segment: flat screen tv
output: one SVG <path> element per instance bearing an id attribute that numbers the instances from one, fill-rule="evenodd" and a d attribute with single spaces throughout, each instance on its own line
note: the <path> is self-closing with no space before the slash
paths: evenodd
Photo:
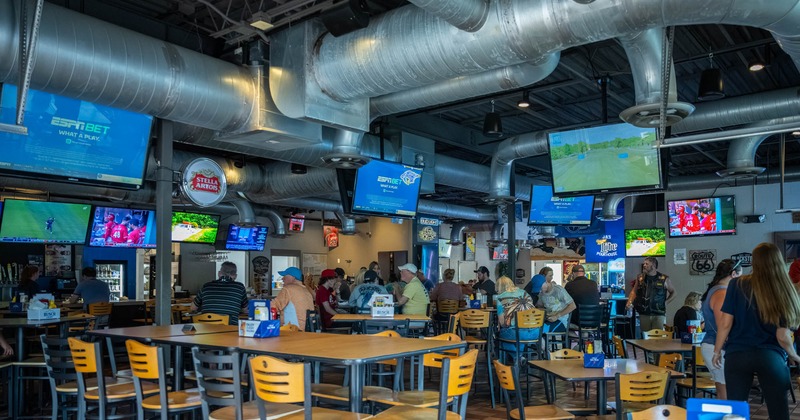
<path id="1" fill-rule="evenodd" d="M 666 233 L 664 228 L 647 228 L 643 229 L 625 229 L 625 257 L 662 257 L 666 256 Z"/>
<path id="2" fill-rule="evenodd" d="M 670 200 L 667 204 L 669 216 L 669 234 L 671 238 L 678 237 L 716 235 L 732 235 L 736 233 L 735 196 L 726 196 L 676 200 Z"/>
<path id="3" fill-rule="evenodd" d="M 0 242 L 28 243 L 69 244 L 84 244 L 86 237 L 91 211 L 91 205 L 85 204 L 33 201 L 6 199 L 0 224 Z"/>
<path id="4" fill-rule="evenodd" d="M 171 237 L 173 242 L 203 243 L 208 244 L 215 244 L 219 223 L 219 216 L 206 214 L 183 212 L 173 212 L 171 227 Z"/>
<path id="5" fill-rule="evenodd" d="M 553 183 L 553 191 L 555 196 L 574 196 L 619 191 L 649 190 L 662 188 L 662 179 L 660 167 L 660 149 L 654 148 L 657 139 L 655 128 L 642 128 L 623 123 L 618 124 L 552 133 L 548 135 Z"/>
<path id="6" fill-rule="evenodd" d="M 300 217 L 291 217 L 289 220 L 289 230 L 293 232 L 302 232 L 304 231 L 304 227 L 305 219 Z"/>
<path id="7" fill-rule="evenodd" d="M 95 206 L 89 236 L 88 245 L 94 247 L 135 248 L 156 248 L 155 221 L 155 211 L 139 209 Z"/>
<path id="8" fill-rule="evenodd" d="M 508 244 L 502 244 L 492 248 L 492 253 L 491 260 L 508 260 Z"/>
<path id="9" fill-rule="evenodd" d="M 384 216 L 411 218 L 415 217 L 417 208 L 422 174 L 422 168 L 415 167 L 402 164 L 378 160 L 373 160 L 357 170 L 353 197 L 352 208 L 353 213 Z"/>
<path id="10" fill-rule="evenodd" d="M 594 196 L 566 197 L 561 198 L 553 196 L 551 187 L 544 185 L 533 185 L 531 193 L 531 208 L 529 214 L 528 225 L 579 225 L 586 226 L 591 224 L 594 204 Z"/>
<path id="11" fill-rule="evenodd" d="M 268 232 L 268 227 L 264 226 L 245 227 L 234 224 L 230 224 L 228 230 L 225 246 L 227 250 L 254 251 L 263 251 Z"/>
<path id="12" fill-rule="evenodd" d="M 35 90 L 29 90 L 25 110 L 24 124 L 28 129 L 28 135 L 0 132 L 0 142 L 3 146 L 3 152 L 0 156 L 0 166 L 4 175 L 51 179 L 61 181 L 135 189 L 142 185 L 152 122 L 152 116 L 125 111 Z M 0 97 L 0 123 L 15 124 L 17 87 L 4 83 Z"/>

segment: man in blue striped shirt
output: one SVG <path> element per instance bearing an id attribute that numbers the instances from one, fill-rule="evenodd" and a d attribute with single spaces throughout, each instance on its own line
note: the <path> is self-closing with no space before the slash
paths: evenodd
<path id="1" fill-rule="evenodd" d="M 213 313 L 223 315 L 229 315 L 229 325 L 238 325 L 238 317 L 242 309 L 247 307 L 248 303 L 247 293 L 243 284 L 236 282 L 237 272 L 237 268 L 234 263 L 226 261 L 222 265 L 218 273 L 219 279 L 205 284 L 195 298 L 192 305 L 193 312 L 208 313 Z"/>

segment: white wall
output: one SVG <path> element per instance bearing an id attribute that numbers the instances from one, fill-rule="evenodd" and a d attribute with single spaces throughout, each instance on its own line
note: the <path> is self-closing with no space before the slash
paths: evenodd
<path id="1" fill-rule="evenodd" d="M 778 184 L 754 186 L 732 187 L 721 186 L 715 192 L 711 189 L 671 192 L 665 194 L 666 200 L 698 198 L 710 196 L 735 195 L 737 220 L 737 234 L 732 236 L 720 236 L 666 239 L 666 258 L 659 258 L 659 271 L 670 276 L 677 293 L 675 300 L 668 306 L 667 319 L 671 325 L 675 311 L 681 307 L 687 294 L 692 291 L 704 291 L 708 282 L 713 278 L 713 272 L 703 276 L 689 276 L 689 265 L 675 265 L 673 259 L 674 249 L 698 250 L 714 248 L 717 252 L 717 258 L 715 262 L 741 252 L 750 252 L 759 242 L 773 242 L 773 232 L 800 230 L 800 226 L 791 222 L 791 214 L 775 214 L 775 210 L 779 207 L 779 194 L 780 188 Z M 626 198 L 625 228 L 668 227 L 667 210 L 655 213 L 631 213 L 631 198 Z M 785 185 L 784 208 L 800 208 L 800 182 Z M 626 263 L 626 277 L 630 289 L 630 283 L 638 274 L 643 258 L 627 258 Z M 766 214 L 766 223 L 742 224 L 742 215 Z M 720 179 L 720 183 L 735 183 Z"/>

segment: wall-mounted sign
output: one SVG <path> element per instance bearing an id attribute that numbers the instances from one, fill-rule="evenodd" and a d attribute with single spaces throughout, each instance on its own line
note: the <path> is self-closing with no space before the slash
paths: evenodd
<path id="1" fill-rule="evenodd" d="M 752 265 L 752 254 L 747 252 L 741 252 L 743 253 L 734 254 L 730 257 L 734 262 L 739 261 L 741 261 L 741 267 L 751 267 Z"/>
<path id="2" fill-rule="evenodd" d="M 713 273 L 716 267 L 716 250 L 712 249 L 707 249 L 705 250 L 690 250 L 689 253 L 690 275 L 705 275 Z"/>
<path id="3" fill-rule="evenodd" d="M 475 261 L 476 245 L 476 232 L 465 232 L 464 253 L 464 261 Z"/>
<path id="4" fill-rule="evenodd" d="M 338 227 L 327 225 L 323 226 L 324 241 L 325 245 L 330 248 L 334 248 L 339 246 L 339 236 Z"/>
<path id="5" fill-rule="evenodd" d="M 210 207 L 219 204 L 225 197 L 227 189 L 226 177 L 221 167 L 214 161 L 207 158 L 199 158 L 191 161 L 184 167 L 182 175 L 181 190 L 192 202 L 201 207 Z"/>
<path id="6" fill-rule="evenodd" d="M 415 230 L 416 234 L 414 240 L 415 243 L 438 243 L 439 235 L 439 228 L 440 222 L 438 218 L 427 216 L 418 216 L 415 221 Z"/>
<path id="7" fill-rule="evenodd" d="M 624 219 L 621 218 L 614 221 L 602 221 L 602 231 L 595 235 L 590 235 L 585 238 L 586 254 L 585 256 L 586 262 L 605 262 L 625 256 L 625 244 Z M 624 215 L 624 209 L 620 212 Z"/>

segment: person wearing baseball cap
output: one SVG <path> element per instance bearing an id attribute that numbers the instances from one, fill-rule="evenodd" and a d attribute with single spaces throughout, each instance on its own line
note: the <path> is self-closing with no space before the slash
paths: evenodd
<path id="1" fill-rule="evenodd" d="M 476 272 L 477 282 L 473 288 L 476 291 L 480 290 L 487 295 L 487 306 L 494 306 L 494 295 L 496 295 L 496 291 L 495 284 L 490 278 L 490 273 L 489 269 L 485 266 L 480 266 L 477 270 L 473 271 Z"/>
<path id="2" fill-rule="evenodd" d="M 290 267 L 277 273 L 283 277 L 284 286 L 277 296 L 271 301 L 271 305 L 281 311 L 281 325 L 293 324 L 297 326 L 302 330 L 305 330 L 306 323 L 307 311 L 314 311 L 314 298 L 302 282 L 303 275 L 300 269 L 296 267 Z"/>
<path id="3" fill-rule="evenodd" d="M 417 271 L 417 267 L 413 263 L 409 263 L 399 266 L 400 278 L 406 285 L 400 296 L 396 296 L 397 305 L 402 306 L 402 314 L 418 314 L 423 315 L 427 314 L 427 308 L 430 303 L 430 299 L 427 291 L 416 275 Z"/>
<path id="4" fill-rule="evenodd" d="M 336 268 L 335 270 L 339 284 L 338 291 L 338 301 L 349 301 L 351 293 L 350 285 L 346 279 L 346 274 L 343 268 Z"/>
<path id="5" fill-rule="evenodd" d="M 387 294 L 385 287 L 380 285 L 377 283 L 378 275 L 374 270 L 367 270 L 363 275 L 363 282 L 355 287 L 350 296 L 349 302 L 350 306 L 356 308 L 358 313 L 370 313 L 371 309 L 370 308 L 369 303 L 373 295 L 378 294 Z"/>
<path id="6" fill-rule="evenodd" d="M 338 287 L 337 283 L 338 279 L 336 271 L 331 269 L 324 269 L 321 274 L 318 287 L 316 293 L 316 303 L 319 308 L 322 317 L 323 327 L 327 329 L 333 327 L 333 316 L 337 314 L 336 310 L 338 302 L 334 292 Z"/>

